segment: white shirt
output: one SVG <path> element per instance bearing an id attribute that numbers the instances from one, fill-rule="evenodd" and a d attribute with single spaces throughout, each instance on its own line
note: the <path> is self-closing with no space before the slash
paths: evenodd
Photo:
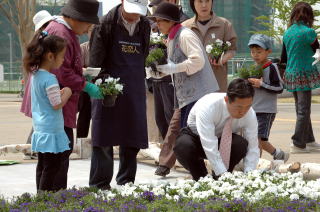
<path id="1" fill-rule="evenodd" d="M 140 21 L 140 17 L 135 21 L 131 23 L 130 23 L 124 18 L 120 9 L 119 7 L 119 11 L 121 15 L 121 18 L 123 22 L 123 24 L 126 29 L 129 33 L 129 34 L 131 37 L 134 33 L 135 29 L 137 25 Z"/>
<path id="2" fill-rule="evenodd" d="M 201 143 L 208 160 L 209 160 L 216 175 L 219 175 L 227 171 L 227 170 L 222 160 L 218 147 L 218 138 L 221 137 L 224 126 L 227 120 L 230 117 L 224 97 L 227 95 L 224 93 L 210 93 L 198 100 L 191 110 L 189 114 L 187 123 L 192 131 L 200 136 Z M 244 137 L 248 142 L 248 150 L 246 155 L 244 158 L 244 171 L 247 172 L 256 169 L 260 154 L 260 151 L 258 147 L 258 126 L 256 116 L 254 111 L 251 107 L 245 116 L 239 119 L 233 119 L 232 124 L 232 132 L 237 133 L 242 132 Z"/>

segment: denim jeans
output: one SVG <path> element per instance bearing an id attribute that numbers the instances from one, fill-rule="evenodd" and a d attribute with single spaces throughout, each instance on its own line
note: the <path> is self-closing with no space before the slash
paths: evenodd
<path id="1" fill-rule="evenodd" d="M 295 101 L 296 115 L 297 116 L 295 130 L 293 137 L 292 135 L 292 140 L 294 145 L 300 148 L 304 148 L 306 147 L 306 143 L 310 143 L 315 141 L 315 140 L 312 127 L 310 115 L 311 115 L 311 90 L 309 91 L 301 91 L 293 92 L 294 97 Z"/>

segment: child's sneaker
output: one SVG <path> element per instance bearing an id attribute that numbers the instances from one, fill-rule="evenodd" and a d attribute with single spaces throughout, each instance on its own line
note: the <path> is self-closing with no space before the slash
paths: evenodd
<path id="1" fill-rule="evenodd" d="M 289 153 L 287 153 L 283 151 L 280 149 L 276 149 L 276 151 L 274 155 L 273 154 L 273 159 L 276 160 L 283 160 L 285 164 L 285 162 L 289 159 Z"/>

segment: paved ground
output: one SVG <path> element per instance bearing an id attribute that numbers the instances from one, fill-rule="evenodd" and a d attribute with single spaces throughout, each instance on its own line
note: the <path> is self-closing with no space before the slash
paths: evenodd
<path id="1" fill-rule="evenodd" d="M 0 94 L 0 145 L 25 143 L 31 127 L 31 119 L 26 117 L 19 112 L 20 106 L 20 100 L 16 94 Z M 9 197 L 21 194 L 26 191 L 35 193 L 35 171 L 36 161 L 22 161 L 23 154 L 9 154 L 5 156 L 1 155 L 0 160 L 7 159 L 20 161 L 22 164 L 7 166 L 0 166 L 0 194 Z M 279 111 L 271 131 L 270 141 L 277 147 L 279 147 L 286 151 L 289 151 L 290 139 L 294 130 L 295 122 L 295 110 L 293 104 L 278 104 Z M 88 179 L 90 163 L 88 160 L 71 160 L 69 175 L 69 186 L 77 185 L 78 186 L 88 186 Z M 155 168 L 153 160 L 140 160 L 136 181 L 137 183 L 150 182 L 150 180 L 157 180 L 162 179 L 153 175 Z M 298 161 L 301 162 L 311 162 L 320 163 L 320 151 L 307 154 L 301 154 L 291 155 L 288 162 Z M 316 140 L 320 141 L 320 104 L 312 104 L 312 116 L 313 128 Z M 171 181 L 188 176 L 185 172 L 173 172 L 167 179 Z M 271 159 L 270 155 L 264 153 L 262 158 Z M 117 173 L 117 160 L 114 166 Z M 111 184 L 115 186 L 114 179 Z"/>

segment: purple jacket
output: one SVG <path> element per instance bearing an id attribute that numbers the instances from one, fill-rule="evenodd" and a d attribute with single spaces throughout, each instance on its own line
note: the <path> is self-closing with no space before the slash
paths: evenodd
<path id="1" fill-rule="evenodd" d="M 61 87 L 68 87 L 73 91 L 72 95 L 66 104 L 63 108 L 64 124 L 67 127 L 72 128 L 76 128 L 76 118 L 78 102 L 80 91 L 82 91 L 85 85 L 85 78 L 83 77 L 82 70 L 81 52 L 80 45 L 77 35 L 71 30 L 64 25 L 55 21 L 51 21 L 45 30 L 50 34 L 56 35 L 63 38 L 68 42 L 67 47 L 64 59 L 62 66 L 58 69 L 52 71 L 57 77 L 59 83 Z"/>

